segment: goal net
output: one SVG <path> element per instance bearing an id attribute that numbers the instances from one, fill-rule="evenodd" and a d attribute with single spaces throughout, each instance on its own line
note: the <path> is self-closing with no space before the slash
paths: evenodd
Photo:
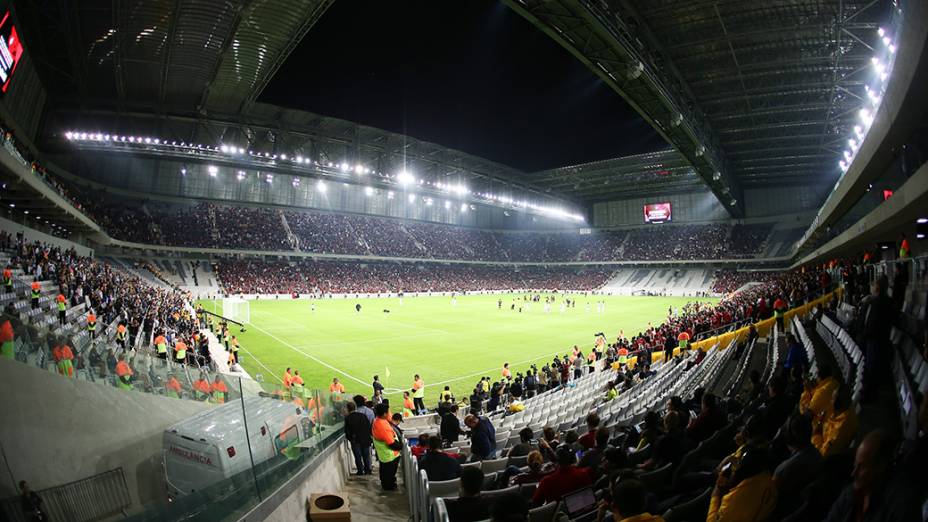
<path id="1" fill-rule="evenodd" d="M 225 298 L 222 302 L 222 316 L 235 321 L 245 324 L 250 323 L 250 302 L 240 298 Z"/>

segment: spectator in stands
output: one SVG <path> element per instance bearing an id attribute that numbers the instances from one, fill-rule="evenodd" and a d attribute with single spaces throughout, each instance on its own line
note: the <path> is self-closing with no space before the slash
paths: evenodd
<path id="1" fill-rule="evenodd" d="M 765 434 L 768 439 L 772 439 L 774 435 L 781 427 L 795 407 L 795 399 L 786 394 L 786 381 L 781 377 L 774 377 L 767 386 L 767 397 L 756 408 L 764 418 Z"/>
<path id="2" fill-rule="evenodd" d="M 812 417 L 814 422 L 820 422 L 831 410 L 834 399 L 834 392 L 839 389 L 840 384 L 833 374 L 831 366 L 826 364 L 820 364 L 818 370 L 818 379 L 810 393 L 803 392 L 808 399 L 800 399 L 800 411 L 803 413 L 809 413 Z"/>
<path id="3" fill-rule="evenodd" d="M 498 497 L 490 509 L 490 522 L 528 522 L 529 518 L 529 503 L 524 497 L 518 494 L 509 494 Z"/>
<path id="4" fill-rule="evenodd" d="M 815 448 L 826 458 L 847 451 L 858 431 L 858 421 L 856 412 L 846 395 L 839 389 L 834 389 L 832 406 L 818 418 L 814 419 L 814 427 L 811 441 Z"/>
<path id="5" fill-rule="evenodd" d="M 663 522 L 664 518 L 648 513 L 647 502 L 648 491 L 640 481 L 617 476 L 610 484 L 609 491 L 609 500 L 600 503 L 596 520 L 604 520 L 606 511 L 611 511 L 613 522 Z"/>
<path id="6" fill-rule="evenodd" d="M 767 468 L 768 458 L 766 450 L 750 447 L 744 451 L 739 459 L 721 472 L 712 493 L 706 522 L 767 520 L 772 513 L 776 504 L 776 493 L 771 474 Z"/>
<path id="7" fill-rule="evenodd" d="M 790 456 L 775 469 L 773 476 L 778 495 L 777 511 L 782 517 L 795 511 L 801 501 L 800 494 L 803 488 L 811 478 L 816 477 L 820 471 L 822 458 L 819 452 L 811 443 L 812 433 L 812 423 L 808 416 L 793 414 L 788 420 L 784 431 L 785 435 L 785 440 Z"/>
<path id="8" fill-rule="evenodd" d="M 701 442 L 710 436 L 716 431 L 724 426 L 726 422 L 725 415 L 718 404 L 716 396 L 710 393 L 704 393 L 701 400 L 701 407 L 700 412 L 690 423 L 686 429 L 686 436 L 695 442 Z"/>
<path id="9" fill-rule="evenodd" d="M 440 428 L 441 439 L 447 444 L 450 444 L 458 441 L 459 437 L 462 433 L 459 420 L 457 416 L 458 408 L 457 404 L 452 404 L 448 412 L 441 417 Z"/>
<path id="10" fill-rule="evenodd" d="M 433 435 L 428 438 L 429 449 L 419 461 L 419 469 L 427 471 L 426 472 L 429 481 L 442 481 L 455 479 L 461 476 L 461 466 L 458 460 L 441 451 L 441 439 L 438 435 Z"/>
<path id="11" fill-rule="evenodd" d="M 571 447 L 565 445 L 556 449 L 557 469 L 540 481 L 533 495 L 532 503 L 538 505 L 548 502 L 560 501 L 565 494 L 592 484 L 592 471 L 587 468 L 579 468 L 575 465 L 577 456 Z"/>
<path id="12" fill-rule="evenodd" d="M 356 407 L 356 410 L 367 418 L 370 424 L 372 424 L 374 420 L 375 416 L 374 412 L 367 404 L 365 397 L 361 395 L 356 395 L 351 398 Z"/>
<path id="13" fill-rule="evenodd" d="M 786 340 L 788 351 L 786 359 L 784 363 L 784 368 L 790 370 L 793 368 L 800 368 L 802 372 L 808 365 L 806 350 L 801 343 L 800 344 L 792 333 L 786 333 Z"/>
<path id="14" fill-rule="evenodd" d="M 410 452 L 414 458 L 420 458 L 428 451 L 429 447 L 429 441 L 430 437 L 429 434 L 423 433 L 418 436 L 417 444 L 410 448 Z"/>
<path id="15" fill-rule="evenodd" d="M 373 442 L 371 435 L 371 429 L 372 421 L 363 413 L 358 410 L 355 402 L 348 402 L 346 406 L 348 414 L 345 418 L 345 437 L 349 441 L 352 453 L 354 457 L 356 466 L 356 475 L 371 475 L 371 446 Z"/>
<path id="16" fill-rule="evenodd" d="M 589 430 L 584 435 L 580 437 L 578 442 L 584 449 L 588 450 L 596 446 L 596 435 L 600 422 L 600 417 L 594 412 L 592 412 L 586 416 L 586 424 Z"/>
<path id="17" fill-rule="evenodd" d="M 895 446 L 888 432 L 881 430 L 876 430 L 865 437 L 857 449 L 854 464 L 852 484 L 848 485 L 834 503 L 825 522 L 843 522 L 848 520 L 883 521 L 913 521 L 920 520 L 920 505 L 912 502 L 905 502 L 901 496 L 902 491 L 892 488 L 893 467 Z"/>
<path id="18" fill-rule="evenodd" d="M 664 433 L 657 440 L 651 448 L 651 457 L 639 465 L 639 469 L 650 471 L 671 464 L 675 467 L 681 462 L 683 457 L 689 449 L 690 445 L 680 421 L 680 417 L 674 410 L 666 413 L 663 420 L 664 426 Z"/>
<path id="19" fill-rule="evenodd" d="M 542 430 L 543 437 L 538 440 L 539 449 L 548 461 L 557 462 L 556 450 L 561 444 L 559 440 L 558 435 L 554 428 L 550 426 L 545 426 Z"/>
<path id="20" fill-rule="evenodd" d="M 585 468 L 593 469 L 594 475 L 598 477 L 603 458 L 603 454 L 608 446 L 609 434 L 608 430 L 602 428 L 596 431 L 595 442 L 595 446 L 583 453 L 578 463 L 578 467 Z"/>
<path id="21" fill-rule="evenodd" d="M 470 429 L 471 447 L 471 458 L 475 461 L 479 461 L 494 458 L 496 453 L 495 428 L 488 418 L 471 415 L 465 416 L 465 425 Z"/>
<path id="22" fill-rule="evenodd" d="M 880 275 L 871 285 L 871 294 L 861 301 L 858 314 L 861 319 L 861 331 L 864 342 L 864 384 L 862 401 L 866 402 L 874 399 L 878 388 L 881 384 L 888 381 L 890 364 L 892 357 L 892 347 L 890 339 L 891 328 L 896 323 L 897 309 L 892 301 L 887 295 L 888 279 L 886 275 Z"/>
<path id="23" fill-rule="evenodd" d="M 663 435 L 662 424 L 662 420 L 659 413 L 650 410 L 645 414 L 644 421 L 644 426 L 640 434 L 638 443 L 636 449 L 639 450 L 644 447 L 653 444 Z"/>
<path id="24" fill-rule="evenodd" d="M 528 470 L 523 473 L 518 473 L 519 468 L 515 468 L 514 473 L 517 473 L 509 480 L 509 485 L 516 485 L 537 483 L 553 471 L 553 468 L 549 469 L 545 469 L 545 459 L 539 450 L 532 450 L 527 457 L 527 463 Z"/>
<path id="25" fill-rule="evenodd" d="M 530 427 L 526 427 L 519 431 L 520 442 L 513 446 L 508 453 L 507 456 L 512 457 L 519 457 L 527 455 L 534 449 L 531 442 L 534 437 L 534 432 Z"/>
<path id="26" fill-rule="evenodd" d="M 688 426 L 690 422 L 690 411 L 680 396 L 673 396 L 668 399 L 666 407 L 666 412 L 675 411 L 680 417 L 680 421 L 683 426 Z"/>
<path id="27" fill-rule="evenodd" d="M 480 494 L 483 486 L 484 476 L 480 469 L 474 468 L 467 468 L 462 471 L 460 478 L 460 491 L 457 499 L 446 499 L 445 502 L 450 522 L 478 522 L 489 518 L 489 504 L 481 498 Z"/>

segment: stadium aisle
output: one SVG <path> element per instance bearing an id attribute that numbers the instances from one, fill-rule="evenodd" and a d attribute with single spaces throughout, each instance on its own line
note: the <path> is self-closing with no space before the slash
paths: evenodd
<path id="1" fill-rule="evenodd" d="M 351 505 L 351 518 L 353 522 L 373 522 L 377 521 L 394 522 L 405 522 L 410 519 L 406 491 L 403 485 L 403 474 L 401 470 L 397 474 L 397 482 L 400 487 L 398 491 L 384 492 L 379 487 L 376 468 L 372 475 L 359 476 L 351 474 L 347 480 L 344 489 L 349 498 Z"/>

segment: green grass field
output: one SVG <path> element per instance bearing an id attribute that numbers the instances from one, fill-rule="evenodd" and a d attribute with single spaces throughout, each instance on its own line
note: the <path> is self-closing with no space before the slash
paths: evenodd
<path id="1" fill-rule="evenodd" d="M 333 377 L 339 377 L 349 393 L 370 394 L 372 376 L 378 374 L 388 392 L 411 387 L 414 374 L 419 373 L 426 383 L 426 404 L 433 404 L 446 383 L 459 399 L 470 391 L 481 375 L 499 379 L 502 364 L 509 361 L 513 374 L 524 370 L 533 362 L 549 361 L 557 353 L 564 354 L 576 343 L 586 354 L 592 346 L 595 332 L 603 332 L 611 339 L 622 329 L 628 335 L 644 330 L 649 323 L 661 323 L 670 306 L 681 307 L 694 298 L 621 296 L 589 298 L 590 310 L 586 309 L 587 298 L 579 296 L 576 307 L 561 313 L 558 302 L 546 315 L 543 303 L 533 303 L 521 313 L 509 309 L 515 296 L 510 294 L 457 297 L 457 306 L 452 306 L 450 297 L 406 297 L 401 306 L 398 298 L 316 300 L 314 314 L 309 300 L 258 300 L 250 303 L 250 324 L 245 333 L 237 333 L 242 347 L 242 365 L 253 377 L 260 373 L 266 381 L 279 381 L 286 367 L 299 368 L 308 388 L 327 389 Z M 221 313 L 221 302 L 203 302 L 203 308 Z M 595 302 L 600 299 L 606 300 L 605 314 L 597 314 Z M 363 305 L 360 313 L 355 313 L 355 303 Z M 503 301 L 503 309 L 496 308 L 500 297 Z"/>

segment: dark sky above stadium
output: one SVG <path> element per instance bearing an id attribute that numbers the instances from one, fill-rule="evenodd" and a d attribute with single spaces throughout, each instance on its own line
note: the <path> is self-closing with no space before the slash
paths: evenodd
<path id="1" fill-rule="evenodd" d="M 260 101 L 301 109 L 405 134 L 490 159 L 527 171 L 533 171 L 667 148 L 663 139 L 628 106 L 621 97 L 560 46 L 502 3 L 490 0 L 440 1 L 433 0 L 383 1 L 340 0 L 335 2 L 289 57 L 263 93 Z"/>

